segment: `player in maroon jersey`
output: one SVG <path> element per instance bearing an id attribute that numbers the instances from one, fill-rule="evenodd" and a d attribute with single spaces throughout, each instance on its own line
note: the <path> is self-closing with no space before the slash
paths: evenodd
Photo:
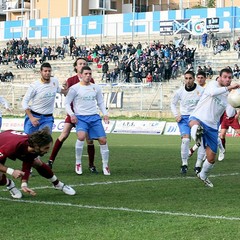
<path id="1" fill-rule="evenodd" d="M 4 132 L 0 133 L 0 185 L 2 186 L 6 185 L 11 194 L 13 198 L 21 198 L 22 194 L 15 186 L 14 181 L 6 177 L 6 173 L 11 176 L 15 178 L 22 178 L 22 186 L 21 184 L 22 191 L 28 193 L 32 195 L 36 195 L 35 191 L 29 188 L 27 184 L 30 173 L 31 166 L 35 168 L 41 176 L 51 181 L 55 188 L 56 189 L 61 190 L 66 194 L 71 195 L 75 195 L 75 190 L 61 182 L 54 174 L 47 164 L 46 164 L 40 160 L 39 156 L 42 156 L 47 153 L 52 145 L 53 140 L 50 133 L 48 128 L 44 128 L 41 130 L 28 135 L 24 133 L 12 130 L 8 130 Z M 21 160 L 23 164 L 22 170 L 18 170 L 5 166 L 7 158 L 8 158 L 14 161 L 17 159 Z"/>
<path id="2" fill-rule="evenodd" d="M 53 162 L 54 162 L 57 155 L 62 146 L 63 142 L 67 139 L 70 133 L 72 128 L 76 125 L 72 123 L 69 115 L 67 115 L 65 119 L 64 126 L 64 127 L 60 135 L 57 139 L 53 147 L 53 149 L 50 158 L 48 162 L 48 164 L 52 169 Z M 80 81 L 81 77 L 81 71 L 82 67 L 87 65 L 87 63 L 85 59 L 80 57 L 78 58 L 77 58 L 73 65 L 74 66 L 74 70 L 77 74 L 75 76 L 68 78 L 65 84 L 64 88 L 68 89 L 69 88 Z M 95 146 L 94 148 L 93 140 L 86 139 L 87 143 L 87 150 L 89 158 L 89 169 L 91 173 L 98 173 L 94 164 Z M 82 164 L 77 164 L 75 170 L 77 174 L 81 175 L 82 173 Z M 79 142 L 77 139 L 75 147 L 77 152 Z M 94 83 L 94 79 L 91 79 L 91 82 Z"/>

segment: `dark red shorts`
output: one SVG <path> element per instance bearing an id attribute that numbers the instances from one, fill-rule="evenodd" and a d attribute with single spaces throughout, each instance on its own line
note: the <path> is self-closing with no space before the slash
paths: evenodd
<path id="1" fill-rule="evenodd" d="M 65 117 L 65 121 L 63 122 L 68 123 L 69 123 L 73 125 L 74 128 L 75 126 L 76 125 L 71 122 L 71 118 L 70 115 L 68 115 Z"/>
<path id="2" fill-rule="evenodd" d="M 234 117 L 228 118 L 227 117 L 224 113 L 224 116 L 222 118 L 221 125 L 221 129 L 229 129 L 227 128 L 231 127 L 236 130 L 236 129 L 240 129 L 240 125 L 238 121 L 239 120 Z"/>

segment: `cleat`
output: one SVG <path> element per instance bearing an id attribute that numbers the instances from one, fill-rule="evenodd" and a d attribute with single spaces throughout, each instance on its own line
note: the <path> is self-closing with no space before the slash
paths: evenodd
<path id="1" fill-rule="evenodd" d="M 200 173 L 201 169 L 201 167 L 194 167 L 194 171 L 196 174 Z"/>
<path id="2" fill-rule="evenodd" d="M 106 175 L 110 175 L 110 171 L 108 166 L 104 168 L 103 169 L 103 174 Z"/>
<path id="3" fill-rule="evenodd" d="M 17 199 L 18 199 L 22 198 L 22 194 L 20 190 L 19 190 L 15 187 L 15 183 L 11 180 L 10 179 L 10 184 L 11 185 L 7 186 L 7 188 L 9 191 L 12 197 L 12 198 Z"/>
<path id="4" fill-rule="evenodd" d="M 200 173 L 198 173 L 197 176 L 200 180 L 204 182 L 205 186 L 212 188 L 213 188 L 213 184 L 212 183 L 208 178 L 204 179 L 203 180 L 200 176 Z"/>
<path id="5" fill-rule="evenodd" d="M 75 172 L 79 175 L 82 175 L 83 171 L 82 173 L 82 165 L 80 164 L 76 164 L 75 168 Z"/>
<path id="6" fill-rule="evenodd" d="M 53 163 L 52 159 L 51 161 L 50 159 L 47 164 L 50 168 L 51 169 L 52 169 Z"/>
<path id="7" fill-rule="evenodd" d="M 188 169 L 188 166 L 186 165 L 182 165 L 181 167 L 181 171 L 179 171 L 183 174 L 186 174 Z"/>
<path id="8" fill-rule="evenodd" d="M 218 161 L 222 161 L 224 159 L 225 155 L 225 148 L 223 151 L 219 149 Z"/>
<path id="9" fill-rule="evenodd" d="M 76 193 L 74 189 L 67 185 L 63 184 L 60 185 L 62 186 L 54 186 L 56 190 L 60 190 L 64 192 L 65 194 L 70 195 L 75 195 Z"/>
<path id="10" fill-rule="evenodd" d="M 203 127 L 200 125 L 199 125 L 196 132 L 196 145 L 199 146 L 201 145 L 201 143 L 203 132 Z"/>
<path id="11" fill-rule="evenodd" d="M 187 156 L 191 157 L 195 151 L 194 152 L 193 148 L 190 148 L 189 151 L 189 155 Z"/>
<path id="12" fill-rule="evenodd" d="M 89 171 L 94 174 L 98 174 L 98 172 L 95 166 L 91 166 L 93 167 L 89 167 Z"/>

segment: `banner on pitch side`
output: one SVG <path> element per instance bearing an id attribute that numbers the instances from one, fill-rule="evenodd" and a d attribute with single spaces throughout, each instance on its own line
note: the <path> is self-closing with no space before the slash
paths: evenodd
<path id="1" fill-rule="evenodd" d="M 117 120 L 114 128 L 112 132 L 112 133 L 116 133 L 135 134 L 150 134 L 161 135 L 163 131 L 164 127 L 166 123 L 165 121 L 141 121 Z"/>

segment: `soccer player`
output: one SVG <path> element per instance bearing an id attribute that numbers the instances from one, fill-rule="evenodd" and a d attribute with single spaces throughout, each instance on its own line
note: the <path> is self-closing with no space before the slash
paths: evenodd
<path id="1" fill-rule="evenodd" d="M 46 127 L 41 130 L 28 135 L 24 133 L 12 130 L 8 130 L 0 133 L 0 185 L 2 186 L 6 185 L 12 197 L 18 199 L 22 197 L 22 193 L 16 187 L 14 181 L 6 177 L 6 173 L 7 174 L 15 178 L 22 178 L 22 182 L 21 187 L 23 192 L 28 193 L 33 196 L 36 195 L 36 192 L 29 188 L 27 184 L 30 172 L 31 167 L 35 168 L 41 176 L 49 180 L 53 184 L 55 189 L 63 191 L 66 195 L 75 195 L 75 190 L 61 182 L 54 174 L 47 164 L 43 163 L 38 156 L 42 156 L 47 153 L 51 146 L 53 141 L 50 133 L 48 128 Z M 23 171 L 10 168 L 4 165 L 7 159 L 8 158 L 14 161 L 17 159 L 21 160 L 23 163 Z"/>
<path id="2" fill-rule="evenodd" d="M 71 116 L 71 122 L 76 124 L 76 129 L 78 140 L 80 141 L 80 145 L 76 149 L 76 173 L 78 170 L 78 166 L 81 162 L 83 148 L 84 142 L 88 133 L 90 139 L 98 139 L 100 146 L 100 150 L 102 158 L 103 168 L 103 175 L 110 175 L 110 171 L 108 166 L 109 156 L 109 151 L 107 143 L 106 134 L 103 127 L 101 118 L 98 113 L 98 107 L 103 114 L 103 118 L 105 123 L 109 123 L 109 120 L 103 98 L 101 89 L 98 85 L 90 83 L 92 76 L 92 71 L 90 67 L 84 66 L 81 71 L 82 77 L 81 82 L 72 86 L 69 90 L 65 100 L 66 111 Z M 73 109 L 72 111 L 71 103 L 73 103 Z"/>
<path id="3" fill-rule="evenodd" d="M 206 84 L 206 73 L 202 71 L 199 71 L 196 75 L 196 77 L 198 85 L 204 88 L 205 88 Z"/>
<path id="4" fill-rule="evenodd" d="M 49 166 L 52 167 L 53 163 L 54 162 L 57 155 L 62 146 L 63 142 L 67 139 L 70 133 L 72 128 L 76 125 L 71 122 L 71 118 L 68 114 L 65 119 L 63 130 L 60 135 L 57 139 L 54 145 L 50 158 L 48 162 Z M 74 70 L 77 74 L 74 76 L 67 79 L 66 84 L 66 89 L 68 89 L 72 86 L 77 83 L 81 80 L 81 71 L 82 67 L 87 65 L 87 63 L 85 59 L 80 57 L 75 60 L 75 61 L 73 65 L 74 66 Z M 95 149 L 94 145 L 93 140 L 89 140 L 87 135 L 86 139 L 87 143 L 87 150 L 89 158 L 89 169 L 91 173 L 98 173 L 96 168 L 94 165 L 94 161 Z M 80 175 L 82 174 L 82 164 L 78 164 L 77 168 L 76 169 L 76 173 Z M 75 145 L 76 149 L 80 147 L 81 147 L 81 141 L 77 140 Z M 89 81 L 94 84 L 94 82 L 93 78 Z"/>
<path id="5" fill-rule="evenodd" d="M 22 101 L 22 106 L 26 114 L 24 124 L 24 132 L 28 134 L 32 133 L 43 128 L 47 125 L 52 132 L 52 128 L 54 121 L 53 113 L 56 93 L 60 93 L 60 92 L 64 93 L 64 90 L 59 87 L 58 79 L 51 77 L 51 73 L 52 69 L 51 66 L 48 62 L 44 62 L 40 67 L 41 79 L 36 81 L 30 85 Z M 28 104 L 31 102 L 31 105 Z"/>
<path id="6" fill-rule="evenodd" d="M 10 111 L 11 113 L 10 107 L 9 109 L 9 105 L 7 101 L 4 97 L 0 96 L 0 104 L 4 106 L 6 110 Z M 0 130 L 1 132 L 2 122 L 2 114 L 0 110 Z"/>
<path id="7" fill-rule="evenodd" d="M 189 117 L 192 112 L 196 106 L 202 94 L 204 89 L 200 86 L 195 83 L 195 76 L 194 72 L 190 71 L 186 71 L 184 75 L 185 80 L 185 84 L 177 90 L 173 97 L 171 104 L 171 110 L 178 124 L 181 136 L 182 141 L 181 146 L 181 156 L 182 162 L 181 169 L 181 173 L 186 174 L 188 169 L 188 164 L 190 137 L 190 128 L 188 124 Z M 180 115 L 177 109 L 178 101 L 180 104 Z M 203 155 L 205 154 L 203 149 Z"/>
<path id="8" fill-rule="evenodd" d="M 231 85 L 232 79 L 232 70 L 225 68 L 220 71 L 219 77 L 217 81 L 213 81 L 209 82 L 204 91 L 202 96 L 199 101 L 196 107 L 189 118 L 189 125 L 191 128 L 191 135 L 195 142 L 199 145 L 203 145 L 206 150 L 206 154 L 207 158 L 204 162 L 202 166 L 201 172 L 196 175 L 202 180 L 207 187 L 213 187 L 212 182 L 208 178 L 208 173 L 214 166 L 218 143 L 218 130 L 220 118 L 225 110 L 227 105 L 227 96 L 229 92 L 233 89 L 239 88 L 240 86 L 239 84 L 235 83 Z"/>
<path id="9" fill-rule="evenodd" d="M 236 111 L 235 107 L 234 109 L 229 103 L 221 119 L 221 125 L 220 138 L 223 146 L 223 150 L 219 149 L 219 153 L 218 160 L 221 161 L 223 160 L 225 156 L 226 142 L 226 136 L 227 130 L 231 127 L 234 129 L 237 134 L 240 134 L 240 125 L 238 119 L 240 114 L 240 110 Z"/>

